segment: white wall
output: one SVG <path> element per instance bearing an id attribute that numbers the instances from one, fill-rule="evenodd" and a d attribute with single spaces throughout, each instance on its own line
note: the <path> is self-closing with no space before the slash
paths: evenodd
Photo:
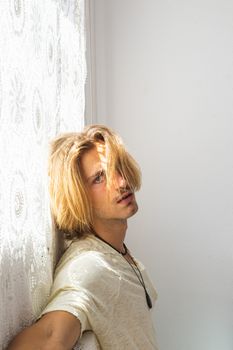
<path id="1" fill-rule="evenodd" d="M 161 350 L 232 350 L 232 317 L 233 187 L 233 88 L 233 2 L 229 0 L 116 0 L 96 0 L 94 5 L 96 84 L 96 119 L 98 123 L 105 123 L 118 131 L 141 166 L 143 174 L 143 187 L 138 196 L 140 211 L 129 223 L 128 246 L 146 264 L 156 285 L 159 295 L 155 315 L 156 326 Z"/>

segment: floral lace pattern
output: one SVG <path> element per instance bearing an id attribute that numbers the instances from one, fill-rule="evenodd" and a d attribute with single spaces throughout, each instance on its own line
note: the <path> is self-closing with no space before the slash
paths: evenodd
<path id="1" fill-rule="evenodd" d="M 0 2 L 1 19 L 0 24 L 0 45 L 1 49 L 0 66 L 0 152 L 1 167 L 0 172 L 0 335 L 0 349 L 4 349 L 11 338 L 23 328 L 33 322 L 43 309 L 50 291 L 57 244 L 52 233 L 47 186 L 47 163 L 48 141 L 61 131 L 82 130 L 85 100 L 84 87 L 86 76 L 84 16 L 84 0 L 63 1 L 59 0 L 9 0 Z M 81 344 L 79 349 L 86 348 Z M 87 335 L 88 340 L 91 336 Z"/>

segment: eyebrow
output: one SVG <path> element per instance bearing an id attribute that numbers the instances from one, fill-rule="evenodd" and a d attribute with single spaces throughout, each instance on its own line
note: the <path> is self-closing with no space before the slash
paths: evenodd
<path id="1" fill-rule="evenodd" d="M 94 173 L 94 174 L 87 178 L 88 183 L 91 179 L 92 179 L 96 177 L 97 175 L 101 174 L 104 170 L 101 168 Z"/>

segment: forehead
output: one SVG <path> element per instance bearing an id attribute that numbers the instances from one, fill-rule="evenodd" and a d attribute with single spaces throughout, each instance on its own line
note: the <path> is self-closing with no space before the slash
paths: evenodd
<path id="1" fill-rule="evenodd" d="M 93 176 L 98 172 L 103 169 L 106 169 L 107 164 L 106 155 L 105 145 L 102 143 L 96 143 L 94 147 L 83 154 L 80 161 L 81 169 L 83 175 L 85 179 L 87 179 L 92 176 Z"/>

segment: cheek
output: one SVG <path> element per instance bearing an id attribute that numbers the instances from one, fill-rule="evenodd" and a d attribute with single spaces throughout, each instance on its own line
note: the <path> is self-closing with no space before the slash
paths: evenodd
<path id="1" fill-rule="evenodd" d="M 107 195 L 106 189 L 102 186 L 101 185 L 97 186 L 93 186 L 93 187 L 89 192 L 89 198 L 92 204 L 93 205 L 103 203 L 106 201 Z"/>

